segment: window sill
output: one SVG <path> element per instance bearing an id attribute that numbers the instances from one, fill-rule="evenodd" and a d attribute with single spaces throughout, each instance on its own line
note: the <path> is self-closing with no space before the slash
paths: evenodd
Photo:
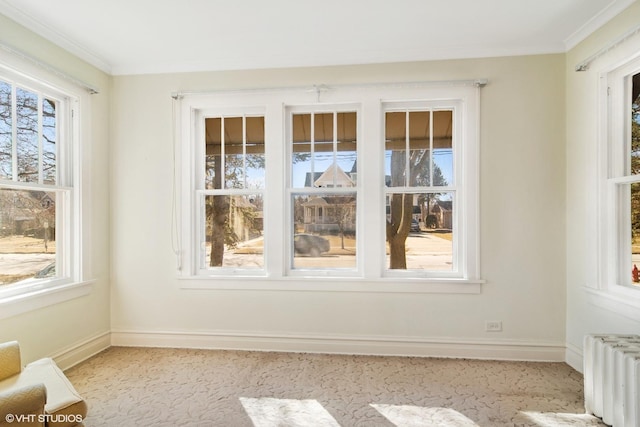
<path id="1" fill-rule="evenodd" d="M 0 297 L 0 319 L 12 317 L 24 313 L 60 303 L 87 295 L 91 292 L 94 281 L 84 281 L 30 290 L 26 290 L 22 293 L 4 297 Z"/>
<path id="2" fill-rule="evenodd" d="M 213 278 L 193 277 L 180 277 L 180 289 L 238 290 L 287 291 L 340 292 L 397 293 L 432 293 L 455 294 L 480 294 L 484 280 L 452 279 L 409 279 L 395 278 L 373 279 L 369 280 L 360 278 L 290 277 L 276 279 L 263 277 Z"/>
<path id="3" fill-rule="evenodd" d="M 628 318 L 640 322 L 640 290 L 631 289 L 620 286 L 616 286 L 611 290 L 594 289 L 587 287 L 584 288 L 587 296 L 587 301 L 591 304 L 611 312 Z"/>

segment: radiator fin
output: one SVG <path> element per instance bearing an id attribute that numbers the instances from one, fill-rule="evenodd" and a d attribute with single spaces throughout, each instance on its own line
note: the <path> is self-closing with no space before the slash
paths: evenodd
<path id="1" fill-rule="evenodd" d="M 591 334 L 584 337 L 584 387 L 586 412 L 602 418 L 603 422 L 614 427 L 640 427 L 640 335 Z"/>

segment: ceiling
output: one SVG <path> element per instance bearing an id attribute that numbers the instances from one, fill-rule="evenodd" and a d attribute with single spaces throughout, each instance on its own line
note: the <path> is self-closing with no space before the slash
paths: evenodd
<path id="1" fill-rule="evenodd" d="M 356 64 L 517 55 L 566 52 L 636 0 L 323 0 L 314 2 L 305 0 L 0 0 L 0 12 L 105 71 L 114 75 L 173 72 L 251 69 Z"/>

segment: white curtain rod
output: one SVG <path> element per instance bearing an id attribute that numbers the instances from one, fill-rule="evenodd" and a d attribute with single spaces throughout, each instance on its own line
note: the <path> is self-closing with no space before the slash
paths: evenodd
<path id="1" fill-rule="evenodd" d="M 218 90 L 184 91 L 171 92 L 171 98 L 178 99 L 188 95 L 203 95 L 223 93 L 236 93 L 265 92 L 291 90 L 303 90 L 313 93 L 318 93 L 326 92 L 334 88 L 355 88 L 385 86 L 399 86 L 422 85 L 444 86 L 455 85 L 474 86 L 481 88 L 487 85 L 489 81 L 485 78 L 480 79 L 460 80 L 434 81 L 406 82 L 359 84 L 333 85 L 329 86 L 324 84 L 320 84 L 309 86 L 285 87 L 261 88 L 256 88 L 229 90 L 224 89 Z"/>
<path id="2" fill-rule="evenodd" d="M 576 65 L 575 70 L 576 72 L 587 71 L 592 62 L 604 55 L 624 42 L 628 39 L 634 36 L 640 32 L 640 25 L 630 30 L 617 39 L 612 42 L 607 46 L 601 49 L 597 52 Z"/>
<path id="3" fill-rule="evenodd" d="M 18 49 L 4 43 L 0 42 L 0 48 L 8 52 L 13 55 L 20 57 L 20 58 L 32 63 L 42 69 L 49 72 L 82 88 L 91 94 L 97 94 L 100 92 L 96 87 L 77 79 L 58 69 Z"/>

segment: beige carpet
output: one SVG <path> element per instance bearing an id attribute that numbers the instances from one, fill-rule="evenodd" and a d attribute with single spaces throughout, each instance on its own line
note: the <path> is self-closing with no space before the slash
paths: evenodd
<path id="1" fill-rule="evenodd" d="M 559 363 L 503 362 L 444 359 L 199 350 L 113 347 L 67 371 L 67 376 L 90 404 L 86 427 L 113 426 L 257 426 L 476 426 L 602 426 L 598 419 L 584 414 L 582 376 L 567 365 Z"/>

